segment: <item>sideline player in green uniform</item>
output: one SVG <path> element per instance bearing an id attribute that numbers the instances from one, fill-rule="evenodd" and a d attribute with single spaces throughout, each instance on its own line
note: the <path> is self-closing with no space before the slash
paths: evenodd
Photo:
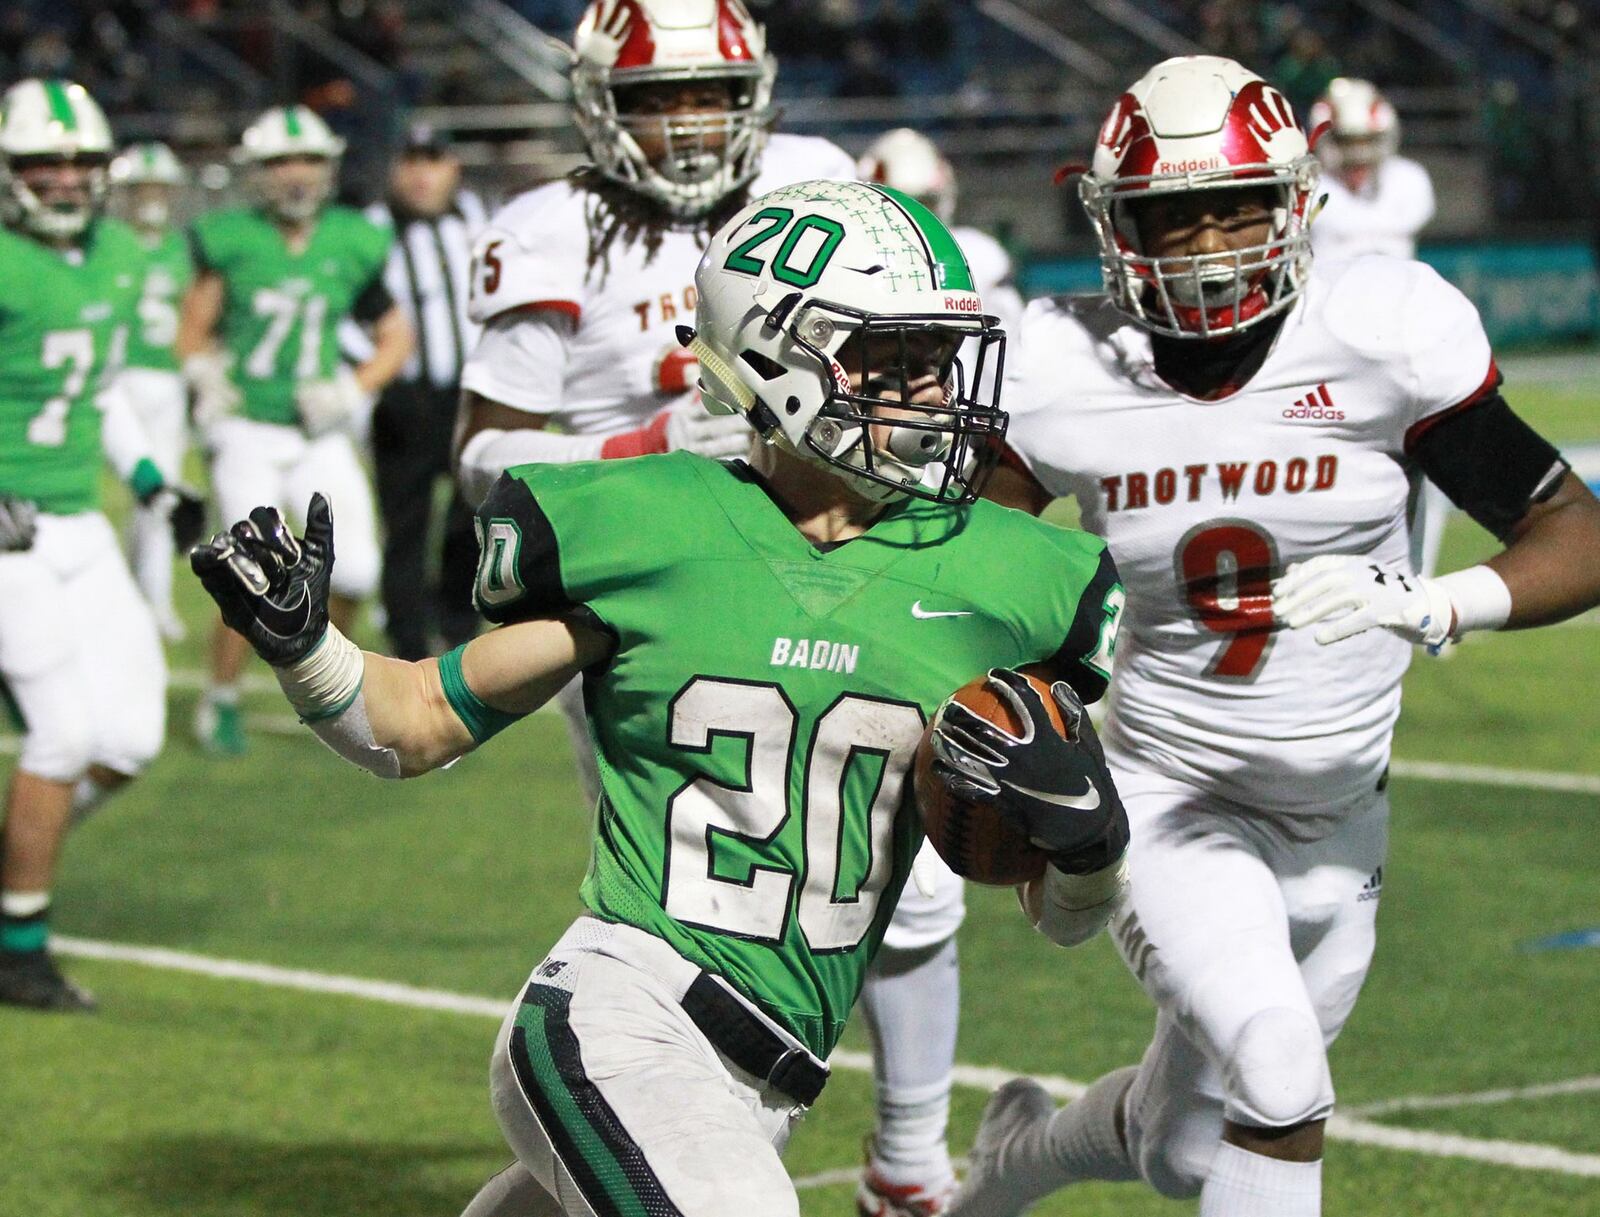
<path id="1" fill-rule="evenodd" d="M 380 563 L 373 498 L 351 434 L 364 423 L 375 394 L 399 372 L 412 350 L 411 326 L 384 286 L 383 274 L 393 231 L 350 208 L 328 205 L 344 144 L 308 107 L 268 109 L 243 134 L 237 156 L 249 167 L 256 205 L 212 212 L 197 219 L 192 230 L 197 276 L 184 301 L 177 346 L 185 375 L 195 390 L 196 418 L 211 456 L 212 483 L 224 519 L 236 519 L 257 504 L 299 505 L 319 488 L 339 507 L 341 568 L 333 584 L 334 621 L 348 627 L 359 604 L 377 588 Z M 245 747 L 238 707 L 238 680 L 250 650 L 244 640 L 219 624 L 212 645 L 209 688 L 198 704 L 194 730 L 202 745 L 220 754 L 237 754 Z M 348 315 L 372 325 L 374 352 L 355 368 L 340 363 L 336 329 Z"/>
<path id="2" fill-rule="evenodd" d="M 113 206 L 117 215 L 133 228 L 147 255 L 136 321 L 128 330 L 125 370 L 120 378 L 137 412 L 157 465 L 167 480 L 178 480 L 186 445 L 187 392 L 175 352 L 180 302 L 193 277 L 193 264 L 185 234 L 172 223 L 174 205 L 187 183 L 187 173 L 168 145 L 152 142 L 130 145 L 119 154 L 109 167 Z M 133 514 L 130 551 L 135 577 L 168 641 L 180 640 L 185 633 L 172 602 L 173 539 L 169 519 L 157 511 L 142 507 Z"/>
<path id="3" fill-rule="evenodd" d="M 516 467 L 502 477 L 480 510 L 479 607 L 501 627 L 434 662 L 406 663 L 359 651 L 326 622 L 332 519 L 319 497 L 300 541 L 266 508 L 194 551 L 193 565 L 227 617 L 270 662 L 301 717 L 339 754 L 385 777 L 416 776 L 472 750 L 583 674 L 603 790 L 582 915 L 536 970 L 503 1027 L 491 1065 L 495 1108 L 518 1160 L 472 1200 L 469 1217 L 538 1213 L 793 1217 L 799 1206 L 778 1154 L 795 1122 L 821 1090 L 835 1045 L 921 841 L 907 773 L 925 724 L 951 690 L 988 669 L 1031 726 L 1023 739 L 984 733 L 996 768 L 1009 761 L 1034 789 L 992 791 L 1049 852 L 1054 935 L 1065 942 L 1098 931 L 1120 892 L 1125 823 L 1087 724 L 1071 744 L 1045 726 L 1043 703 L 1006 668 L 1042 661 L 1060 677 L 1055 696 L 1075 715 L 1104 689 L 1120 600 L 1115 571 L 1101 542 L 974 499 L 999 452 L 1006 417 L 992 402 L 1004 338 L 985 316 L 958 246 L 934 215 L 904 195 L 859 183 L 807 182 L 770 193 L 740 212 L 714 238 L 697 273 L 699 334 L 685 329 L 711 409 L 742 413 L 759 436 L 748 461 L 718 462 L 686 452 L 614 462 Z"/>
<path id="4" fill-rule="evenodd" d="M 127 397 L 113 380 L 126 327 L 134 320 L 145 256 L 131 230 L 101 215 L 113 138 L 103 113 L 82 86 L 59 80 L 25 80 L 8 89 L 0 106 L 0 156 L 4 164 L 0 242 L 0 683 L 19 713 L 25 734 L 0 825 L 0 1002 L 68 1011 L 92 1008 L 91 996 L 61 976 L 47 950 L 51 884 L 69 820 L 139 773 L 160 749 L 164 730 L 165 667 L 155 623 L 133 583 L 111 527 L 100 511 L 101 472 L 107 458 L 130 482 L 140 500 L 165 518 L 180 507 L 186 544 L 197 538 L 204 516 L 199 500 L 165 485 Z"/>

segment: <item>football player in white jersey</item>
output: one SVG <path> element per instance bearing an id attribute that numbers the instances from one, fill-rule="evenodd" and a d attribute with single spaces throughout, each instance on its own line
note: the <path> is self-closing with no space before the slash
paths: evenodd
<path id="1" fill-rule="evenodd" d="M 871 144 L 856 165 L 861 180 L 880 182 L 913 196 L 936 213 L 951 229 L 967 258 L 985 305 L 999 320 L 1008 333 L 1014 332 L 1021 319 L 1024 302 L 1014 283 L 1014 268 L 1010 255 L 999 241 L 979 228 L 953 224 L 957 199 L 957 184 L 953 167 L 928 137 L 910 128 L 897 128 L 881 136 Z"/>
<path id="2" fill-rule="evenodd" d="M 708 415 L 697 398 L 697 362 L 677 341 L 677 329 L 691 324 L 697 300 L 693 274 L 711 234 L 750 198 L 796 180 L 852 180 L 855 166 L 846 153 L 824 139 L 769 134 L 775 61 L 765 50 L 764 32 L 738 0 L 593 0 L 575 32 L 572 72 L 574 117 L 593 162 L 574 175 L 527 192 L 503 208 L 477 240 L 469 313 L 484 330 L 463 369 L 457 472 L 465 499 L 475 506 L 504 469 L 516 464 L 618 458 L 685 448 L 713 457 L 743 454 L 751 441 L 742 420 Z M 586 797 L 591 804 L 599 787 L 577 684 L 561 696 Z"/>
<path id="3" fill-rule="evenodd" d="M 1416 236 L 1435 214 L 1435 196 L 1429 175 L 1422 165 L 1397 153 L 1401 126 L 1393 106 L 1370 81 L 1343 77 L 1334 79 L 1309 113 L 1309 128 L 1313 133 L 1327 124 L 1314 149 L 1326 172 L 1320 181 L 1326 198 L 1311 230 L 1313 251 L 1323 259 L 1377 252 L 1407 259 L 1415 256 Z"/>
<path id="4" fill-rule="evenodd" d="M 859 1005 L 873 1044 L 876 1122 L 856 1200 L 862 1217 L 902 1214 L 925 1217 L 944 1212 L 956 1185 L 946 1139 L 959 1016 L 960 997 L 956 934 L 965 916 L 962 882 L 925 841 L 865 983 Z M 881 183 L 916 198 L 949 225 L 969 262 L 980 296 L 1008 333 L 1016 332 L 1024 303 L 1013 283 L 1011 257 L 997 240 L 976 228 L 953 225 L 956 200 L 955 170 L 929 138 L 910 128 L 898 128 L 876 138 L 856 164 L 861 180 Z"/>
<path id="5" fill-rule="evenodd" d="M 1600 568 L 1570 556 L 1600 550 L 1600 506 L 1553 448 L 1510 411 L 1476 310 L 1424 264 L 1379 256 L 1325 264 L 1311 260 L 1306 225 L 1318 177 L 1304 132 L 1281 93 L 1231 60 L 1197 56 L 1160 63 L 1116 102 L 1079 187 L 1101 246 L 1106 293 L 1031 304 L 1005 391 L 1015 452 L 1001 496 L 1037 509 L 1059 495 L 1077 497 L 1086 527 L 1107 537 L 1128 590 L 1103 742 L 1131 821 L 1130 899 L 1111 927 L 1127 965 L 1159 1007 L 1154 1040 L 1140 1065 L 1112 1072 L 1060 1112 L 1034 1082 L 1007 1083 L 990 1100 L 953 1213 L 968 1217 L 1018 1213 L 1042 1195 L 1078 1180 L 1143 1180 L 1170 1197 L 1199 1197 L 1201 1217 L 1312 1217 L 1320 1212 L 1322 1132 L 1335 1100 L 1325 1051 L 1348 1017 L 1370 961 L 1387 836 L 1386 775 L 1402 677 L 1415 645 L 1435 646 L 1468 630 L 1535 626 L 1600 603 Z M 1424 475 L 1506 544 L 1488 563 L 1430 579 L 1412 572 L 1406 512 Z"/>
<path id="6" fill-rule="evenodd" d="M 1337 77 L 1310 110 L 1309 121 L 1315 151 L 1325 171 L 1321 181 L 1324 199 L 1311 228 L 1313 253 L 1324 260 L 1378 253 L 1404 258 L 1415 257 L 1417 235 L 1435 214 L 1435 196 L 1425 167 L 1397 154 L 1401 124 L 1391 103 L 1367 80 Z M 1432 482 L 1424 484 L 1413 536 L 1413 559 L 1419 573 L 1431 576 L 1435 571 L 1450 503 Z"/>

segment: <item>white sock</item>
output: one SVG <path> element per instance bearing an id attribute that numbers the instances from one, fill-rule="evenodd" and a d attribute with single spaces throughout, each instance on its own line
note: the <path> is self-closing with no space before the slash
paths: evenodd
<path id="1" fill-rule="evenodd" d="M 1320 1217 L 1322 1160 L 1307 1163 L 1284 1161 L 1255 1153 L 1224 1141 L 1217 1151 L 1202 1189 L 1199 1208 L 1199 1217 Z"/>
<path id="2" fill-rule="evenodd" d="M 1137 1072 L 1137 1066 L 1127 1066 L 1101 1077 L 1079 1098 L 1058 1111 L 1045 1126 L 1036 1154 L 1040 1162 L 1040 1174 L 1057 1178 L 1054 1188 L 1085 1180 L 1132 1181 L 1140 1176 L 1116 1130 L 1118 1113 Z"/>
<path id="3" fill-rule="evenodd" d="M 877 1119 L 872 1156 L 873 1165 L 888 1184 L 939 1189 L 954 1180 L 946 1139 L 959 1008 L 959 972 L 955 939 L 916 950 L 883 949 L 868 974 L 860 1004 L 874 1043 Z"/>
<path id="4" fill-rule="evenodd" d="M 34 916 L 48 907 L 50 903 L 50 891 L 26 892 L 0 891 L 0 912 L 9 917 L 20 919 Z"/>
<path id="5" fill-rule="evenodd" d="M 896 1091 L 880 1085 L 877 1096 L 877 1127 L 873 1140 L 872 1163 L 886 1182 L 899 1186 L 916 1185 L 935 1191 L 954 1180 L 946 1139 L 950 1101 L 951 1083 L 948 1079 L 919 1091 Z"/>
<path id="6" fill-rule="evenodd" d="M 206 699 L 216 705 L 237 706 L 240 701 L 240 689 L 238 681 L 226 683 L 220 683 L 214 682 L 209 685 L 205 694 Z"/>

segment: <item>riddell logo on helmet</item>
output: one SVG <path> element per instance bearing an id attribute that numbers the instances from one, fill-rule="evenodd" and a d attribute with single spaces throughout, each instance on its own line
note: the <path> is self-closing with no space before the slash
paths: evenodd
<path id="1" fill-rule="evenodd" d="M 947 310 L 957 312 L 982 313 L 982 304 L 978 297 L 969 295 L 963 296 L 956 296 L 946 295 L 944 299 L 944 306 Z"/>
<path id="2" fill-rule="evenodd" d="M 1298 401 L 1292 406 L 1281 411 L 1284 419 L 1299 420 L 1341 421 L 1346 418 L 1344 411 L 1335 409 L 1325 383 L 1319 385 L 1315 392 Z"/>
<path id="3" fill-rule="evenodd" d="M 1206 158 L 1195 158 L 1178 161 L 1159 161 L 1156 167 L 1158 173 L 1186 173 L 1226 167 L 1226 163 L 1219 155 Z"/>

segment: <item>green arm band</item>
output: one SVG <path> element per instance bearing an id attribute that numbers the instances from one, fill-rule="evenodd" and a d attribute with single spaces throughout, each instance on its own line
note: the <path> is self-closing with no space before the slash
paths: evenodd
<path id="1" fill-rule="evenodd" d="M 141 458 L 135 466 L 129 478 L 129 485 L 135 496 L 142 502 L 165 487 L 165 480 L 154 462 L 148 458 Z"/>
<path id="2" fill-rule="evenodd" d="M 466 683 L 462 669 L 462 656 L 467 644 L 462 644 L 440 658 L 439 665 L 442 684 L 446 698 L 477 743 L 481 744 L 522 718 L 524 714 L 510 713 L 491 707 L 478 698 Z"/>

